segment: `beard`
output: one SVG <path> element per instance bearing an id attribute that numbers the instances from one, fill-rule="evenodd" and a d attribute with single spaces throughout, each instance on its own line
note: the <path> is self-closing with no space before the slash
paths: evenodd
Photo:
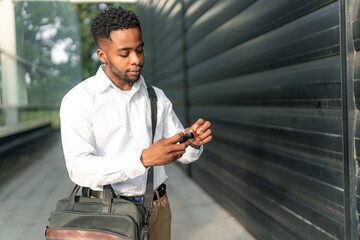
<path id="1" fill-rule="evenodd" d="M 125 83 L 129 86 L 134 86 L 132 85 L 138 81 L 139 81 L 141 75 L 141 71 L 139 74 L 136 78 L 132 77 L 128 75 L 129 71 L 127 71 L 123 72 L 109 64 L 109 68 L 112 74 L 118 79 Z"/>
<path id="2" fill-rule="evenodd" d="M 140 73 L 139 76 L 135 79 L 130 78 L 126 73 L 125 73 L 121 79 L 121 80 L 130 86 L 131 86 L 138 81 L 139 81 L 140 77 Z"/>

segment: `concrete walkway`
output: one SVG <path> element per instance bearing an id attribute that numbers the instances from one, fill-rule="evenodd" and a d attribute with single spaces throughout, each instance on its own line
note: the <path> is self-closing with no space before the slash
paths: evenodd
<path id="1" fill-rule="evenodd" d="M 7 159 L 1 158 L 0 172 L 6 173 L 6 179 L 1 179 L 0 192 L 0 240 L 39 240 L 44 239 L 44 231 L 50 212 L 55 206 L 57 200 L 69 195 L 73 187 L 67 174 L 62 153 L 59 133 L 49 135 L 46 140 L 31 146 L 26 146 L 30 149 L 12 155 Z M 170 177 L 167 182 L 169 197 L 173 215 L 172 230 L 172 240 L 206 240 L 255 240 L 240 224 L 190 179 L 176 165 L 172 164 L 167 167 L 167 173 Z M 4 161 L 13 163 L 10 168 Z"/>
<path id="2" fill-rule="evenodd" d="M 201 188 L 191 179 L 175 164 L 171 164 L 166 167 L 167 174 L 169 177 L 167 181 L 168 191 L 168 195 L 172 212 L 172 239 L 175 240 L 255 240 L 238 221 L 226 211 L 216 202 Z"/>

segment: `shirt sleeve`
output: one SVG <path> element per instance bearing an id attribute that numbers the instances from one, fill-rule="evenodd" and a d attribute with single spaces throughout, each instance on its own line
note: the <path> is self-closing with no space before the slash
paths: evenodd
<path id="1" fill-rule="evenodd" d="M 144 174 L 146 170 L 140 159 L 142 151 L 131 152 L 108 157 L 98 156 L 95 138 L 91 122 L 90 105 L 81 103 L 81 97 L 72 97 L 68 96 L 63 99 L 60 110 L 61 126 L 61 138 L 66 164 L 70 179 L 75 183 L 81 186 L 89 187 L 95 190 L 102 190 L 103 185 L 118 183 Z"/>
<path id="2" fill-rule="evenodd" d="M 173 109 L 171 101 L 168 99 L 162 91 L 161 90 L 159 96 L 163 95 L 165 104 L 165 109 L 163 123 L 164 121 L 163 130 L 163 138 L 169 138 L 176 134 L 180 132 L 184 132 L 184 128 L 176 114 Z M 198 160 L 203 151 L 203 146 L 200 147 L 200 149 L 196 149 L 190 146 L 187 146 L 185 154 L 177 161 L 184 164 L 188 164 Z"/>

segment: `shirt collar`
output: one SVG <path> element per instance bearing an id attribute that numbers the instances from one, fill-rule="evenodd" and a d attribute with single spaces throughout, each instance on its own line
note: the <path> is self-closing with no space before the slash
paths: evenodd
<path id="1" fill-rule="evenodd" d="M 104 65 L 101 65 L 98 70 L 95 76 L 96 76 L 96 80 L 95 82 L 97 90 L 100 93 L 104 91 L 108 88 L 113 84 L 111 80 L 108 78 L 103 69 L 104 67 Z"/>
<path id="2" fill-rule="evenodd" d="M 117 88 L 104 72 L 104 65 L 101 65 L 98 70 L 95 76 L 96 76 L 96 86 L 99 93 L 100 93 L 104 91 L 110 87 L 112 87 Z M 134 92 L 138 91 L 140 88 L 144 87 L 145 89 L 147 88 L 143 77 L 144 76 L 140 75 L 140 79 L 133 85 L 134 90 L 135 90 Z"/>

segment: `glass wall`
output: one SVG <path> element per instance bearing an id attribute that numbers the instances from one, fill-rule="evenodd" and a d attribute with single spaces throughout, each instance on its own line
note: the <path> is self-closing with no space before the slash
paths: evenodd
<path id="1" fill-rule="evenodd" d="M 3 116 L 1 107 L 2 103 L 2 70 L 1 59 L 1 55 L 2 53 L 0 48 L 0 126 L 4 125 L 3 124 Z"/>
<path id="2" fill-rule="evenodd" d="M 3 62 L 3 68 L 0 67 L 0 101 L 2 112 L 0 120 L 2 128 L 14 127 L 19 130 L 23 127 L 35 126 L 52 120 L 58 116 L 58 111 L 61 99 L 69 89 L 81 81 L 81 71 L 82 67 L 79 24 L 72 4 L 68 2 L 46 1 L 37 2 L 31 1 L 19 1 L 1 0 L 0 5 L 8 3 L 7 8 L 11 5 L 14 20 L 13 29 L 7 29 L 14 34 L 15 47 L 11 48 L 11 43 L 3 44 L 0 40 L 0 58 Z M 1 34 L 0 38 L 7 37 Z"/>

